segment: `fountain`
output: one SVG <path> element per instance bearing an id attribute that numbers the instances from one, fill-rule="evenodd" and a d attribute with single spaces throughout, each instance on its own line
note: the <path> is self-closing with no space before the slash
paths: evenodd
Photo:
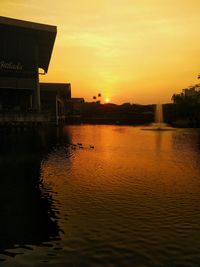
<path id="1" fill-rule="evenodd" d="M 162 104 L 158 104 L 156 105 L 155 114 L 155 122 L 151 124 L 152 127 L 143 128 L 142 130 L 146 130 L 161 131 L 173 130 L 173 128 L 168 126 L 165 122 L 164 124 L 163 113 L 163 106 Z"/>
<path id="2" fill-rule="evenodd" d="M 155 119 L 155 123 L 158 124 L 158 127 L 162 126 L 163 122 L 163 108 L 161 104 L 157 104 L 156 106 Z"/>
<path id="3" fill-rule="evenodd" d="M 162 130 L 163 128 L 167 126 L 165 122 L 164 124 L 163 115 L 163 108 L 162 104 L 158 104 L 156 105 L 155 116 L 155 123 L 152 125 L 158 130 Z"/>

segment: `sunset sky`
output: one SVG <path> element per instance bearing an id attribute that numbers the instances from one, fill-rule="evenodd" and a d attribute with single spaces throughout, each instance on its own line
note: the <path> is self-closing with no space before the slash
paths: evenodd
<path id="1" fill-rule="evenodd" d="M 48 73 L 45 77 L 41 77 L 41 81 L 56 82 L 68 82 L 72 84 L 72 97 L 83 97 L 88 101 L 92 101 L 92 96 L 102 93 L 102 103 L 107 99 L 115 103 L 122 103 L 127 102 L 144 104 L 149 103 L 161 103 L 170 102 L 172 94 L 190 85 L 198 83 L 197 76 L 200 72 L 200 0 L 42 0 L 0 0 L 0 15 L 9 17 L 36 22 L 55 25 L 59 28 Z"/>

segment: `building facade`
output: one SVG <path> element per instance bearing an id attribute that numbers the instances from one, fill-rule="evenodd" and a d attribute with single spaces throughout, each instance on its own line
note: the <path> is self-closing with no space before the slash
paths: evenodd
<path id="1" fill-rule="evenodd" d="M 0 17 L 0 101 L 0 123 L 12 123 L 15 121 L 26 121 L 26 122 L 34 120 L 43 122 L 44 121 L 49 121 L 53 119 L 52 114 L 54 110 L 54 121 L 58 122 L 64 101 L 64 97 L 69 98 L 71 94 L 71 89 L 69 84 L 40 84 L 39 79 L 39 74 L 47 74 L 57 32 L 57 27 L 53 26 L 14 19 L 4 17 Z M 47 105 L 52 106 L 52 110 L 46 109 Z"/>
<path id="2" fill-rule="evenodd" d="M 50 120 L 56 122 L 57 125 L 61 123 L 64 123 L 66 119 L 66 111 L 68 104 L 69 99 L 71 99 L 71 84 L 69 83 L 40 83 L 41 99 L 41 112 L 48 114 L 49 117 L 50 115 Z"/>

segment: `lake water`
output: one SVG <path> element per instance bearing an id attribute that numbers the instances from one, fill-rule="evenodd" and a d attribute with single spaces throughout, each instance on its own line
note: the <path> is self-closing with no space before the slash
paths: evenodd
<path id="1" fill-rule="evenodd" d="M 134 266 L 139 267 L 174 266 L 185 267 L 200 266 L 200 131 L 196 129 L 179 129 L 171 131 L 144 131 L 139 127 L 115 126 L 66 126 L 62 131 L 56 130 L 48 131 L 38 130 L 34 132 L 9 132 L 0 135 L 0 233 L 0 266 L 35 266 L 92 267 L 100 266 L 109 267 Z M 82 146 L 72 146 L 81 142 Z"/>

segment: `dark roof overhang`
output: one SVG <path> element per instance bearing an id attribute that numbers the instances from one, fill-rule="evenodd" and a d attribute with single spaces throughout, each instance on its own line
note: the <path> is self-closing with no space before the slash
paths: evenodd
<path id="1" fill-rule="evenodd" d="M 1 29 L 6 30 L 7 30 L 11 33 L 13 32 L 15 35 L 18 31 L 21 35 L 27 36 L 31 36 L 31 37 L 36 43 L 38 47 L 38 68 L 42 69 L 47 73 L 52 53 L 55 40 L 57 32 L 57 27 L 55 26 L 37 23 L 26 21 L 10 18 L 0 16 L 0 32 L 1 34 Z"/>

